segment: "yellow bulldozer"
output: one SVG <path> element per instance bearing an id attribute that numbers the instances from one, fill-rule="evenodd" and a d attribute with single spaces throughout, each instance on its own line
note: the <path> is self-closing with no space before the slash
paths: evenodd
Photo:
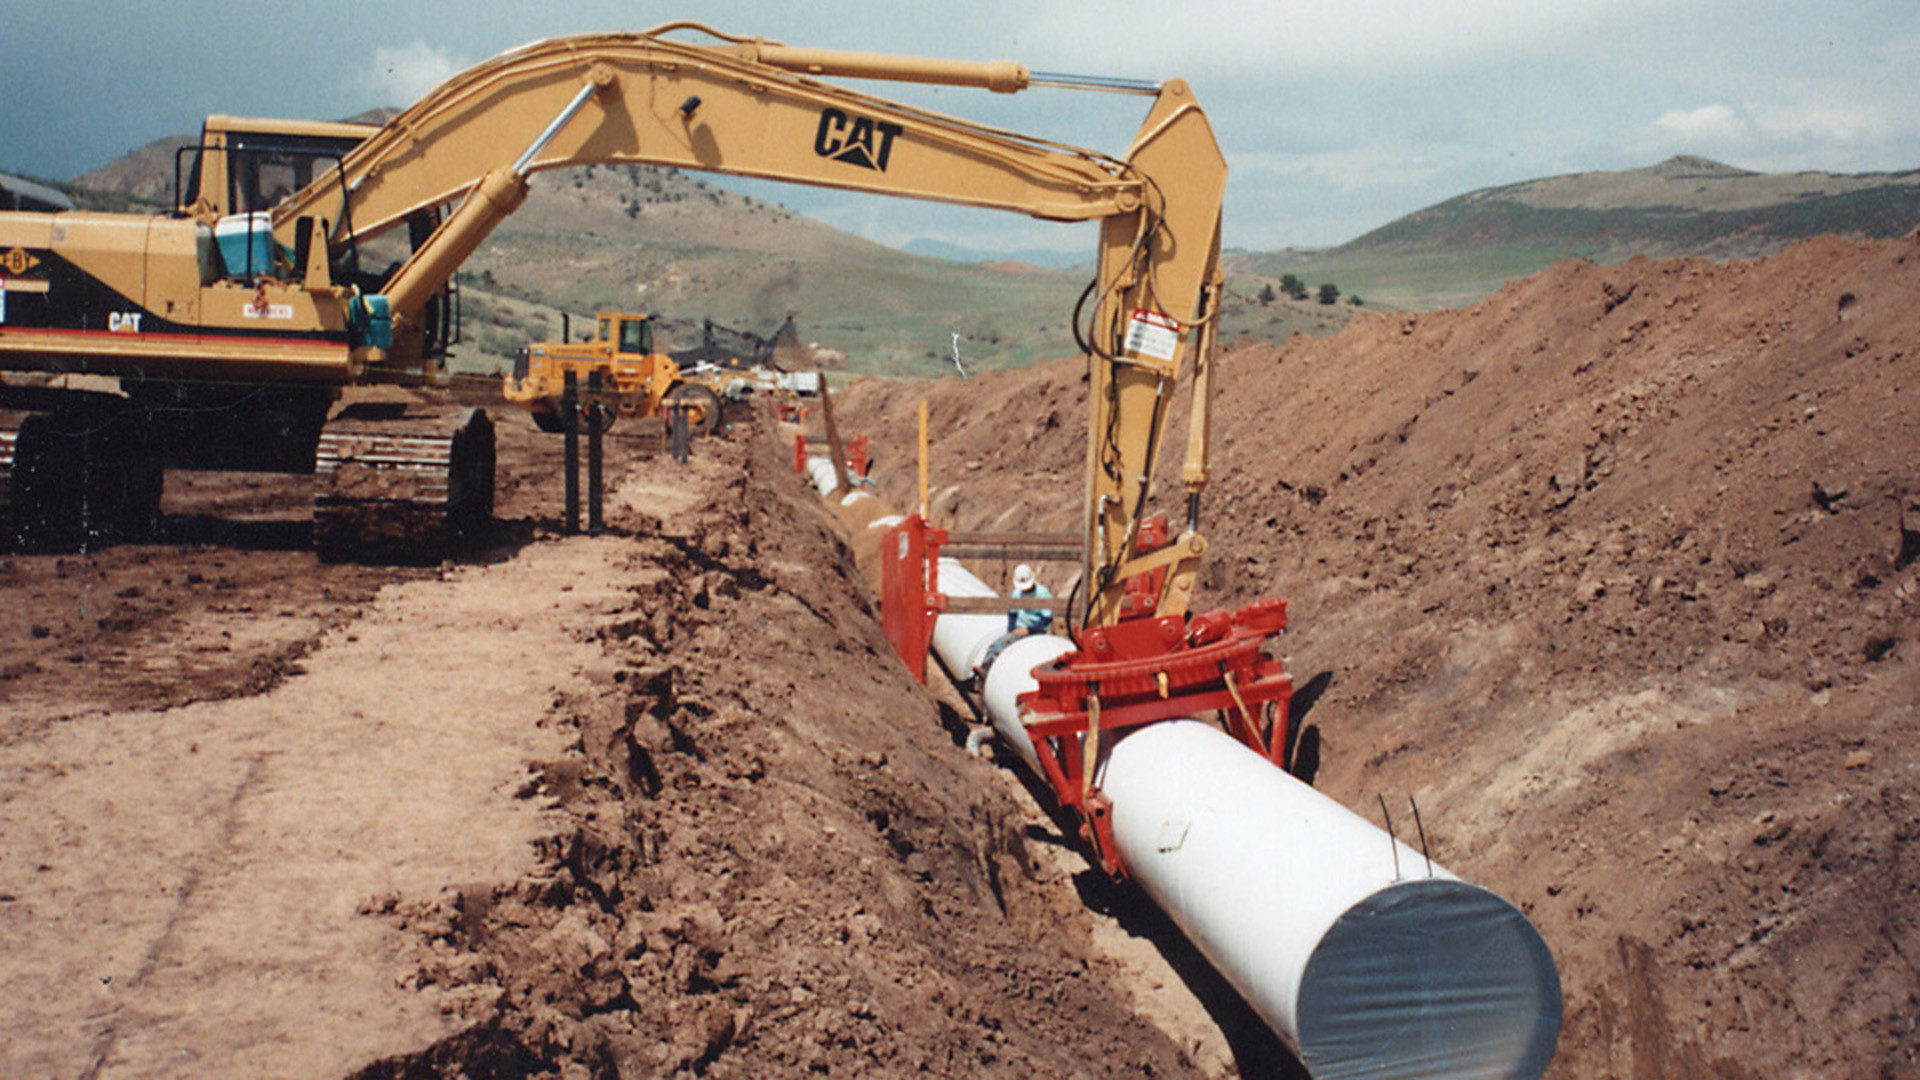
<path id="1" fill-rule="evenodd" d="M 503 378 L 502 392 L 506 400 L 530 411 L 538 428 L 554 434 L 563 431 L 562 404 L 566 375 L 573 373 L 579 393 L 586 395 L 593 375 L 599 374 L 601 403 L 609 408 L 609 420 L 625 417 L 645 418 L 663 415 L 669 407 L 680 406 L 687 408 L 689 429 L 697 434 L 710 434 L 719 422 L 723 403 L 713 387 L 699 378 L 685 377 L 673 357 L 655 350 L 651 315 L 602 311 L 596 317 L 594 335 L 577 342 L 539 342 L 517 351 L 512 372 Z"/>

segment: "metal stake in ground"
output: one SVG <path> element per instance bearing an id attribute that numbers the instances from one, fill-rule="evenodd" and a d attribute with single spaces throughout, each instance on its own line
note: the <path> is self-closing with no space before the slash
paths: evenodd
<path id="1" fill-rule="evenodd" d="M 563 436 L 563 471 L 565 499 L 564 530 L 568 535 L 579 532 L 579 479 L 578 475 L 579 455 L 578 439 L 579 425 L 579 404 L 576 372 L 569 370 L 564 373 L 561 409 Z"/>
<path id="2" fill-rule="evenodd" d="M 586 408 L 588 444 L 588 531 L 590 535 L 599 536 L 603 529 L 603 453 L 602 436 L 610 418 L 608 408 L 602 397 L 603 382 L 601 370 L 595 369 L 588 373 L 588 404 Z"/>
<path id="3" fill-rule="evenodd" d="M 690 406 L 682 402 L 676 402 L 669 406 L 670 455 L 675 462 L 685 464 L 690 458 Z"/>

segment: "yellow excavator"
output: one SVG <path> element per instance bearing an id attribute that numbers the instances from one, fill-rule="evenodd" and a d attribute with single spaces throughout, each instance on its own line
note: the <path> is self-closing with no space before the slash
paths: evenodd
<path id="1" fill-rule="evenodd" d="M 944 61 L 806 49 L 675 22 L 649 31 L 536 41 L 460 73 L 381 127 L 214 119 L 180 158 L 177 207 L 158 215 L 0 211 L 0 368 L 40 376 L 10 379 L 0 402 L 0 515 L 15 538 L 104 538 L 153 521 L 165 468 L 225 468 L 317 473 L 315 532 L 324 552 L 372 532 L 430 548 L 491 514 L 492 439 L 484 416 L 422 417 L 413 405 L 334 409 L 341 388 L 358 385 L 433 386 L 447 381 L 444 352 L 458 330 L 448 284 L 457 268 L 524 199 L 534 172 L 590 162 L 652 164 L 1006 210 L 1050 220 L 1099 222 L 1098 266 L 1075 317 L 1076 333 L 1091 362 L 1086 531 L 1087 621 L 1105 625 L 1145 606 L 1169 615 L 1186 611 L 1203 543 L 1193 530 L 1206 470 L 1209 364 L 1220 285 L 1217 250 L 1225 165 L 1207 119 L 1184 81 L 1148 84 L 1037 74 L 1016 63 Z M 1125 155 L 1110 156 L 932 113 L 823 81 L 833 77 L 972 86 L 1009 94 L 1037 85 L 1141 93 L 1152 101 Z M 1139 541 L 1152 468 L 1176 376 L 1192 365 L 1198 390 L 1184 479 L 1190 495 L 1186 530 L 1149 552 Z M 112 377 L 117 388 L 90 392 L 57 385 L 72 372 Z M 1152 598 L 1126 585 L 1152 580 Z"/>

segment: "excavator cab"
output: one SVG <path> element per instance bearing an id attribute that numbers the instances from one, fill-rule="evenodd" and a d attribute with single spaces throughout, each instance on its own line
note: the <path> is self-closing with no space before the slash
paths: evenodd
<path id="1" fill-rule="evenodd" d="M 175 217 L 195 217 L 213 227 L 219 261 L 203 267 L 203 278 L 253 279 L 290 277 L 296 259 L 273 243 L 268 213 L 279 203 L 333 169 L 376 128 L 367 125 L 245 119 L 218 115 L 207 117 L 199 143 L 175 151 Z M 350 247 L 346 265 L 336 265 L 336 276 L 345 281 L 355 275 L 358 250 Z"/>
<path id="2" fill-rule="evenodd" d="M 271 212 L 294 194 L 338 174 L 342 161 L 380 128 L 376 125 L 215 116 L 207 117 L 199 143 L 176 151 L 174 216 L 196 218 L 211 227 L 214 243 L 202 266 L 203 285 L 223 279 L 250 285 L 263 281 L 291 282 L 307 277 L 315 230 L 304 223 L 294 244 L 278 243 L 272 231 Z M 378 293 L 388 279 L 441 224 L 441 208 L 432 205 L 406 216 L 405 231 L 377 237 L 358 237 L 346 192 L 336 184 L 331 197 L 311 207 L 303 218 L 318 224 L 317 236 L 338 238 L 328 244 L 326 282 L 367 293 Z M 418 357 L 439 360 L 458 339 L 457 293 L 451 280 L 427 299 L 418 320 Z"/>
<path id="3" fill-rule="evenodd" d="M 283 120 L 254 120 L 218 115 L 207 117 L 199 143 L 176 151 L 176 213 L 183 216 L 201 212 L 221 216 L 270 210 L 293 192 L 301 190 L 340 161 L 378 128 L 370 125 L 321 123 Z"/>

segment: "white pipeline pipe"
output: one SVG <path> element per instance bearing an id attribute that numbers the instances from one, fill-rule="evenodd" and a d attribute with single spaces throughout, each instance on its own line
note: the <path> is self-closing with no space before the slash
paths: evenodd
<path id="1" fill-rule="evenodd" d="M 1316 1080 L 1423 1078 L 1531 1080 L 1545 1071 L 1557 1040 L 1562 1010 L 1558 975 L 1546 944 L 1519 911 L 1489 890 L 1466 883 L 1214 727 L 1178 718 L 1133 729 L 1107 741 L 1097 779 L 1111 803 L 1114 843 L 1131 876 L 1273 1029 L 1293 1047 Z M 981 693 L 997 735 L 1037 772 L 1039 763 L 1018 712 L 1017 698 L 1038 686 L 1030 671 L 1074 648 L 1065 638 L 1034 634 L 1006 645 L 986 674 Z M 940 615 L 932 646 L 950 670 L 964 679 L 1007 629 L 1004 615 Z M 991 597 L 996 592 L 953 559 L 940 560 L 940 590 L 952 596 Z M 837 487 L 829 464 L 808 471 L 823 496 Z"/>
<path id="2" fill-rule="evenodd" d="M 807 472 L 810 480 L 818 493 L 824 497 L 831 496 L 838 486 L 838 479 L 832 461 L 826 457 L 810 457 L 807 461 Z"/>
<path id="3" fill-rule="evenodd" d="M 1492 892 L 1459 879 L 1211 725 L 1180 718 L 1146 725 L 1114 738 L 1097 775 L 1110 802 L 1115 847 L 1131 876 L 1265 1021 L 1291 1045 L 1316 1078 L 1536 1078 L 1546 1069 L 1557 1039 L 1562 1005 L 1555 961 L 1523 914 Z M 1017 697 L 1037 686 L 1031 670 L 1074 648 L 1065 638 L 1035 635 L 1007 646 L 987 674 L 982 697 L 996 732 L 1033 768 L 1038 761 L 1018 715 Z"/>
<path id="4" fill-rule="evenodd" d="M 1259 1014 L 1292 1045 L 1316 1080 L 1343 1078 L 1534 1078 L 1544 1072 L 1553 1054 L 1561 1019 L 1560 987 L 1552 955 L 1524 915 L 1496 894 L 1458 878 L 1208 724 L 1178 719 L 1144 726 L 1115 740 L 1100 779 L 1111 801 L 1114 842 L 1131 875 Z"/>
<path id="5" fill-rule="evenodd" d="M 943 614 L 936 619 L 932 637 L 932 649 L 956 678 L 964 680 L 982 663 L 986 652 L 992 643 L 1007 632 L 1009 619 L 1005 614 Z M 939 591 L 946 596 L 966 598 L 989 598 L 997 596 L 996 592 L 968 571 L 956 559 L 941 557 L 938 568 Z"/>
<path id="6" fill-rule="evenodd" d="M 983 703 L 996 733 L 1038 775 L 1044 776 L 1036 753 L 1020 719 L 1017 697 L 1036 688 L 1037 682 L 1030 673 L 1035 668 L 1073 650 L 1074 646 L 1068 639 L 1052 635 L 1035 635 L 1017 640 L 1004 650 L 988 673 L 982 688 Z"/>

